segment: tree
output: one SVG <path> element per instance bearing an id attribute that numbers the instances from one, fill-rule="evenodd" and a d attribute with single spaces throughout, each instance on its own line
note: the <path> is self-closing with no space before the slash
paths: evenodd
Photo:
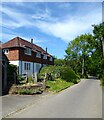
<path id="1" fill-rule="evenodd" d="M 93 25 L 94 28 L 93 31 L 94 36 L 96 45 L 96 49 L 99 50 L 100 53 L 98 54 L 101 55 L 102 59 L 104 56 L 104 50 L 103 52 L 104 48 L 104 22 L 98 25 Z"/>
<path id="2" fill-rule="evenodd" d="M 82 70 L 82 78 L 86 73 L 87 72 L 85 67 L 86 65 L 85 66 L 86 62 L 86 59 L 94 52 L 94 48 L 92 44 L 94 41 L 93 36 L 90 34 L 85 34 L 80 36 L 79 36 L 73 40 L 74 41 L 69 42 L 67 50 L 65 51 L 67 55 L 66 54 L 66 58 L 71 64 L 71 66 L 73 69 L 74 70 L 77 72 L 80 72 L 81 68 Z"/>
<path id="3" fill-rule="evenodd" d="M 103 75 L 104 69 L 104 22 L 98 25 L 93 25 L 93 32 L 95 40 L 95 47 L 96 49 L 92 57 L 93 57 L 93 61 L 95 61 L 97 65 L 96 69 L 98 74 L 101 76 L 102 73 Z"/>
<path id="4" fill-rule="evenodd" d="M 66 64 L 65 60 L 63 59 L 55 59 L 54 61 L 54 65 L 58 66 L 62 66 Z"/>

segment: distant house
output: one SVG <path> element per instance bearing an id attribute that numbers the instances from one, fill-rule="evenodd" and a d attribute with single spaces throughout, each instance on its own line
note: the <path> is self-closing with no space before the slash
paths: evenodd
<path id="1" fill-rule="evenodd" d="M 38 46 L 34 44 L 33 43 L 33 39 L 31 39 L 31 42 L 29 42 L 19 37 L 16 37 L 9 41 L 3 44 L 2 43 L 2 48 L 4 53 L 7 57 L 9 60 L 10 64 L 13 64 L 18 66 L 18 72 L 20 75 L 27 74 L 28 74 L 28 76 L 34 75 L 34 73 L 38 73 L 41 68 L 46 65 L 52 65 L 54 64 L 54 60 L 53 56 L 48 53 L 46 48 L 46 50 L 45 50 Z"/>

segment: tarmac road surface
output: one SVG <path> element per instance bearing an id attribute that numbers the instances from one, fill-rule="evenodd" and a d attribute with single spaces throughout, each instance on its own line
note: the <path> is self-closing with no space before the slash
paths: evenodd
<path id="1" fill-rule="evenodd" d="M 35 103 L 28 107 L 24 109 L 17 112 L 16 113 L 9 116 L 7 117 L 10 118 L 102 118 L 102 89 L 100 85 L 100 81 L 95 79 L 88 79 L 86 80 L 82 80 L 80 83 L 73 86 L 63 91 L 58 94 L 53 95 L 48 97 L 46 97 L 35 104 Z"/>

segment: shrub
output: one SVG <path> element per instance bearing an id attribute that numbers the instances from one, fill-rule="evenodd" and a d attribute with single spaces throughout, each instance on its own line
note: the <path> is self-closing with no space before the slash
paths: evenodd
<path id="1" fill-rule="evenodd" d="M 31 94 L 30 95 L 34 93 L 34 92 L 36 92 L 31 89 L 20 89 L 19 91 L 18 89 L 18 94 L 29 94 L 27 95 Z"/>
<path id="2" fill-rule="evenodd" d="M 34 83 L 32 76 L 29 76 L 28 79 L 28 83 Z"/>
<path id="3" fill-rule="evenodd" d="M 46 72 L 48 74 L 48 78 L 46 79 L 52 80 L 56 80 L 54 79 L 60 78 L 62 67 L 60 66 L 45 66 L 45 68 L 44 66 L 40 72 L 39 77 L 40 78 L 44 79 L 45 75 Z"/>
<path id="4" fill-rule="evenodd" d="M 79 79 L 79 76 L 75 74 L 75 72 L 70 68 L 63 66 L 46 66 L 45 68 L 44 66 L 40 72 L 39 77 L 44 78 L 46 72 L 47 74 L 52 76 L 52 80 L 57 80 L 55 79 L 61 78 L 68 82 L 70 82 L 77 83 L 77 79 Z M 50 79 L 51 78 L 47 79 L 50 80 Z"/>
<path id="5" fill-rule="evenodd" d="M 17 80 L 20 81 L 24 80 L 25 79 L 21 76 L 23 75 L 17 75 Z"/>
<path id="6" fill-rule="evenodd" d="M 12 83 L 14 83 L 14 73 L 18 74 L 17 73 L 17 66 L 12 64 L 9 64 L 7 67 L 7 73 L 8 81 Z"/>
<path id="7" fill-rule="evenodd" d="M 70 82 L 77 83 L 77 79 L 79 79 L 79 76 L 75 74 L 75 73 L 71 68 L 65 67 L 64 68 L 61 75 L 62 79 L 67 80 L 65 81 Z"/>

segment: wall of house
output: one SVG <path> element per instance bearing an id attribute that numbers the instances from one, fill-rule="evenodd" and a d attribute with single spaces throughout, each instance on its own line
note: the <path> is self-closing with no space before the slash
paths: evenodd
<path id="1" fill-rule="evenodd" d="M 27 76 L 30 76 L 34 74 L 34 73 L 38 73 L 42 65 L 43 64 L 31 62 L 26 61 L 22 61 L 18 60 L 16 61 L 10 61 L 10 64 L 13 64 L 18 66 L 19 72 L 20 75 L 27 74 L 29 75 Z M 25 69 L 25 64 L 30 64 L 30 69 L 26 70 L 28 69 Z"/>
<path id="2" fill-rule="evenodd" d="M 36 52 L 33 52 L 33 50 L 31 55 L 26 55 L 24 51 L 24 48 L 19 48 L 21 47 L 17 48 L 19 47 L 15 48 L 17 47 L 13 48 L 10 48 L 9 51 L 8 55 L 7 53 L 6 55 L 10 61 L 10 64 L 13 64 L 18 66 L 19 75 L 20 74 L 26 74 L 27 73 L 30 77 L 30 75 L 34 75 L 32 74 L 36 72 L 38 73 L 43 63 L 43 65 L 45 65 L 50 64 L 48 65 L 53 65 L 54 62 L 49 60 L 50 58 L 51 57 L 47 57 L 47 59 L 43 59 L 43 55 L 41 55 L 41 58 L 37 58 L 36 56 Z M 29 63 L 30 65 L 30 71 L 29 69 L 27 70 L 24 69 L 24 65 L 25 63 Z"/>
<path id="3" fill-rule="evenodd" d="M 34 74 L 34 73 L 38 73 L 41 67 L 41 64 L 32 62 L 24 61 L 20 61 L 19 64 L 19 69 L 20 73 L 18 74 L 28 74 L 28 76 L 30 76 Z M 28 65 L 30 64 L 30 69 L 25 69 L 25 64 L 29 64 Z"/>
<path id="4" fill-rule="evenodd" d="M 6 55 L 10 62 L 11 61 L 15 61 L 19 59 L 19 50 L 16 48 L 11 48 L 13 49 L 9 49 L 9 53 L 7 54 Z"/>

